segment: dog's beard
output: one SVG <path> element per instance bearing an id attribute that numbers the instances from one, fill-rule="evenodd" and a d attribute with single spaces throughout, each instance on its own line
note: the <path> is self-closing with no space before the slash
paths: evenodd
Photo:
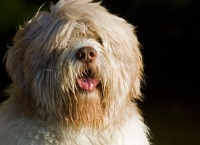
<path id="1" fill-rule="evenodd" d="M 65 118 L 68 119 L 69 119 L 76 125 L 74 126 L 78 127 L 82 124 L 88 126 L 98 126 L 102 124 L 103 122 L 103 112 L 101 99 L 101 95 L 98 90 L 94 90 L 96 91 L 88 92 L 78 92 L 75 94 L 71 94 L 70 97 L 67 113 L 69 115 Z"/>
<path id="2" fill-rule="evenodd" d="M 69 79 L 64 82 L 67 83 L 64 88 L 67 94 L 66 115 L 66 117 L 65 117 L 67 121 L 72 121 L 76 127 L 78 127 L 82 125 L 82 124 L 88 126 L 99 126 L 103 123 L 104 115 L 104 111 L 102 101 L 103 98 L 102 91 L 101 79 L 98 75 L 97 68 L 87 65 L 79 65 L 83 67 L 77 68 L 72 67 L 74 68 L 72 69 L 77 71 L 71 74 L 69 70 L 71 70 L 70 65 L 67 67 L 70 68 L 62 73 L 69 73 L 73 76 L 67 78 Z M 67 75 L 63 77 L 65 78 L 68 76 Z M 69 87 L 67 89 L 67 86 L 71 86 Z"/>

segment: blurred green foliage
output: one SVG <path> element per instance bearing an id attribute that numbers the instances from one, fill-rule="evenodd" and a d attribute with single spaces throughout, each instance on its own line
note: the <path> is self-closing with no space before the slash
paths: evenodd
<path id="1" fill-rule="evenodd" d="M 38 6 L 33 2 L 29 2 L 26 0 L 0 0 L 0 34 L 5 34 L 15 29 L 19 26 L 18 25 L 23 23 L 23 22 L 28 20 L 30 16 L 31 17 L 32 17 L 37 9 Z"/>

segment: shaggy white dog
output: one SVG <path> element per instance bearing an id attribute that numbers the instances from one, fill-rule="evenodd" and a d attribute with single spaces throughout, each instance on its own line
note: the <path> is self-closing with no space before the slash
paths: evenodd
<path id="1" fill-rule="evenodd" d="M 14 44 L 8 50 L 6 62 L 6 67 L 13 82 L 6 91 L 10 98 L 0 106 L 0 144 L 3 145 L 149 145 L 148 136 L 148 130 L 144 123 L 134 99 L 140 99 L 140 82 L 142 79 L 143 66 L 140 51 L 138 47 L 139 43 L 134 33 L 134 27 L 122 19 L 109 13 L 98 3 L 92 3 L 91 0 L 60 0 L 57 4 L 51 7 L 51 12 L 40 11 L 29 21 L 20 27 L 14 38 Z"/>

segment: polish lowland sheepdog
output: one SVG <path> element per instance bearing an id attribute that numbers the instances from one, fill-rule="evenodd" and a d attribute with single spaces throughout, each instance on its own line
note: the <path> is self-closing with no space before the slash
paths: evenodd
<path id="1" fill-rule="evenodd" d="M 134 27 L 128 23 L 123 19 L 111 14 L 103 7 L 98 3 L 90 2 L 93 0 L 60 0 L 57 4 L 51 6 L 50 12 L 43 11 L 37 12 L 35 16 L 22 26 L 20 27 L 13 40 L 13 46 L 9 47 L 6 57 L 6 67 L 12 80 L 12 84 L 5 92 L 9 95 L 9 99 L 0 105 L 0 144 L 3 145 L 149 145 L 148 134 L 148 129 L 145 125 L 136 104 L 136 100 L 141 98 L 140 83 L 142 81 L 143 67 L 142 59 L 137 38 L 134 32 Z"/>

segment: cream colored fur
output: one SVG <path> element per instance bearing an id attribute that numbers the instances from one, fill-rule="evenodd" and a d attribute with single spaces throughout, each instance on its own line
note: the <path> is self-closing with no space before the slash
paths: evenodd
<path id="1" fill-rule="evenodd" d="M 51 6 L 51 12 L 40 11 L 32 19 L 20 27 L 14 38 L 14 44 L 9 49 L 6 58 L 6 67 L 13 82 L 6 91 L 10 98 L 0 106 L 0 144 L 3 145 L 149 145 L 148 136 L 148 129 L 145 125 L 135 102 L 136 99 L 140 99 L 140 83 L 142 79 L 143 68 L 142 59 L 139 48 L 139 44 L 132 25 L 128 24 L 125 20 L 109 13 L 98 3 L 94 3 L 89 0 L 60 0 L 56 5 Z M 96 89 L 90 92 L 85 92 L 81 91 L 77 88 L 76 79 L 82 75 L 88 67 L 99 80 L 99 84 Z M 89 65 L 78 61 L 76 57 L 76 52 L 83 47 L 92 47 L 97 53 L 97 58 L 93 64 Z"/>

